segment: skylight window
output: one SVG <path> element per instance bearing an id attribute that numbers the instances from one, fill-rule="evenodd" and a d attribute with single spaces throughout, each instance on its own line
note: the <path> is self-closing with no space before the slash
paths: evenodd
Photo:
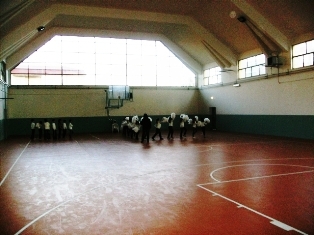
<path id="1" fill-rule="evenodd" d="M 55 36 L 11 71 L 11 85 L 118 85 L 141 86 L 195 86 L 195 79 L 196 75 L 181 62 L 164 44 L 159 41 L 124 39 L 89 37 L 63 36 Z"/>

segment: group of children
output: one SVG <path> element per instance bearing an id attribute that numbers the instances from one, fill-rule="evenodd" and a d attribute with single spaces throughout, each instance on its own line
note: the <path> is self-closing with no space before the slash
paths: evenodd
<path id="1" fill-rule="evenodd" d="M 47 120 L 49 119 L 44 119 L 44 123 L 43 121 L 38 121 L 36 124 L 34 119 L 31 119 L 31 140 L 35 140 L 35 133 L 37 129 L 38 134 L 38 138 L 40 141 L 43 137 L 44 140 L 50 140 L 51 138 L 51 131 L 52 133 L 52 139 L 54 140 L 61 139 L 65 139 L 65 138 L 68 132 L 69 139 L 72 140 L 73 129 L 73 125 L 71 119 L 69 120 L 68 125 L 66 120 L 58 119 L 58 123 L 56 125 L 55 119 L 51 119 L 51 123 Z"/>
<path id="2" fill-rule="evenodd" d="M 190 119 L 188 115 L 184 114 L 180 114 L 180 139 L 186 138 L 187 129 L 185 123 L 192 125 L 192 136 L 194 139 L 198 127 L 200 127 L 202 131 L 204 139 L 205 137 L 205 130 L 206 132 L 205 126 L 211 122 L 208 118 L 205 118 L 201 121 L 196 115 L 194 118 Z M 121 126 L 122 131 L 124 136 L 127 136 L 133 138 L 134 135 L 137 141 L 138 139 L 138 135 L 140 130 L 142 126 L 139 120 L 138 116 L 132 116 L 131 122 L 129 117 L 127 117 L 122 121 Z M 173 122 L 175 118 L 175 113 L 171 113 L 169 117 L 163 117 L 161 121 L 158 117 L 155 123 L 155 132 L 152 138 L 153 142 L 158 135 L 160 140 L 163 140 L 161 133 L 161 127 L 162 123 L 168 123 L 168 132 L 167 139 L 173 139 L 173 135 L 174 131 L 173 126 Z M 143 127 L 142 143 L 143 139 L 147 139 L 147 142 L 149 142 L 149 135 Z M 152 123 L 152 120 L 149 116 L 148 118 Z M 148 114 L 144 114 L 144 116 Z"/>

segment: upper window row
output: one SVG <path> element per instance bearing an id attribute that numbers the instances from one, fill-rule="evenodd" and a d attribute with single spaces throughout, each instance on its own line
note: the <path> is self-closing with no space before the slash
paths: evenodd
<path id="1" fill-rule="evenodd" d="M 266 58 L 264 54 L 254 56 L 240 60 L 239 59 L 238 68 L 238 78 L 240 79 L 253 77 L 261 75 L 266 74 L 266 70 L 265 65 Z M 294 45 L 292 48 L 292 69 L 300 68 L 308 66 L 314 66 L 314 40 L 309 41 Z M 215 67 L 210 69 L 204 70 L 204 76 L 203 84 L 206 85 L 218 84 L 221 83 L 221 67 Z"/>
<path id="2" fill-rule="evenodd" d="M 90 37 L 62 36 L 55 36 L 11 71 L 11 85 L 117 85 L 140 86 L 195 86 L 196 75 L 189 69 L 166 47 L 159 41 L 106 38 Z"/>

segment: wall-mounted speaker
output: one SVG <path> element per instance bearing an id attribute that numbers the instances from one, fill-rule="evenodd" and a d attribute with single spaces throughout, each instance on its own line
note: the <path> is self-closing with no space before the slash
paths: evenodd
<path id="1" fill-rule="evenodd" d="M 272 57 L 268 57 L 266 63 L 266 65 L 264 66 L 269 67 L 277 67 L 283 64 L 281 58 L 278 56 L 270 56 Z"/>

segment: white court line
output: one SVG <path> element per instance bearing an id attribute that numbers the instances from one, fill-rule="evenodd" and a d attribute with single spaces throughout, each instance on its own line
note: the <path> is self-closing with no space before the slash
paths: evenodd
<path id="1" fill-rule="evenodd" d="M 247 162 L 270 161 L 274 161 L 291 160 L 314 160 L 314 158 L 282 158 L 272 159 L 269 158 L 265 159 L 259 159 L 245 160 L 235 161 L 219 162 L 215 162 L 203 164 L 199 164 L 195 165 L 196 167 L 201 166 L 207 166 L 219 164 L 222 165 L 220 164 L 236 163 Z M 308 167 L 310 168 L 314 168 L 314 167 Z"/>
<path id="2" fill-rule="evenodd" d="M 304 166 L 300 165 L 296 165 L 280 164 L 272 164 L 262 163 L 260 164 L 249 164 L 235 165 L 223 167 L 219 168 L 215 170 L 210 173 L 210 177 L 215 181 L 220 182 L 220 181 L 216 179 L 213 175 L 215 172 L 223 169 L 235 167 L 246 166 L 252 166 L 257 165 L 255 166 L 264 165 L 274 165 L 287 166 L 291 167 L 291 166 L 295 167 L 312 168 L 310 169 L 314 168 L 314 167 Z M 276 175 L 264 176 L 262 177 L 279 176 L 285 175 L 296 174 L 294 173 L 287 173 L 285 174 L 280 174 Z M 248 178 L 250 179 L 254 179 L 257 177 L 252 177 L 254 178 Z M 301 172 L 296 172 L 296 173 L 300 173 L 304 172 L 304 171 Z M 259 178 L 258 176 L 257 178 Z"/>
<path id="3" fill-rule="evenodd" d="M 23 150 L 13 164 L 5 176 L 2 180 L 0 184 L 0 188 L 1 187 L 5 180 L 8 176 L 12 170 L 13 168 L 20 158 L 30 143 L 32 141 L 29 141 L 26 146 L 25 146 Z"/>
<path id="4" fill-rule="evenodd" d="M 196 185 L 199 187 L 213 194 L 213 196 L 218 196 L 237 205 L 238 208 L 244 208 L 265 218 L 269 219 L 271 224 L 275 225 L 287 231 L 289 231 L 293 230 L 301 234 L 306 235 L 308 235 L 307 234 L 297 229 L 290 226 L 275 219 L 271 217 L 261 213 L 255 210 L 237 202 L 233 200 L 215 192 L 204 187 L 200 185 Z"/>
<path id="5" fill-rule="evenodd" d="M 47 211 L 43 214 L 39 216 L 35 219 L 33 220 L 22 228 L 16 233 L 14 234 L 16 235 L 20 234 L 26 229 L 36 222 L 36 221 L 40 220 L 40 219 L 48 214 L 52 211 L 67 203 L 73 199 L 68 199 L 70 200 L 65 201 L 51 209 Z"/>

